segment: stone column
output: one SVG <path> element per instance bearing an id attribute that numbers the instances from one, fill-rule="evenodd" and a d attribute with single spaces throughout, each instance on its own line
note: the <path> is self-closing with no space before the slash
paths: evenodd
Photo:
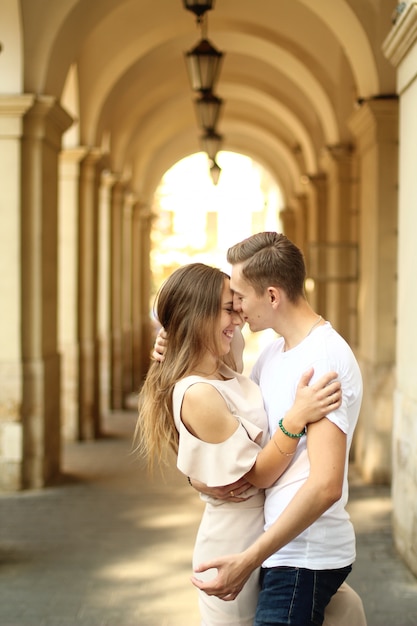
<path id="1" fill-rule="evenodd" d="M 23 394 L 22 413 L 24 454 L 22 483 L 24 487 L 39 488 L 54 481 L 60 473 L 60 359 L 58 352 L 58 268 L 57 243 L 58 239 L 57 208 L 58 158 L 62 133 L 70 126 L 72 120 L 52 97 L 44 96 L 36 99 L 24 119 L 24 131 L 22 145 L 22 195 L 21 254 L 22 326 Z"/>
<path id="2" fill-rule="evenodd" d="M 417 178 L 416 174 L 417 148 L 417 2 L 410 0 L 384 43 L 384 53 L 397 70 L 397 92 L 399 96 L 400 121 L 399 128 L 399 203 L 398 226 L 399 231 L 398 254 L 398 280 L 396 346 L 396 375 L 394 397 L 394 415 L 392 429 L 393 470 L 392 491 L 394 540 L 397 548 L 412 571 L 417 575 L 417 511 L 415 494 L 417 490 L 417 453 L 415 444 L 417 440 L 417 341 L 416 318 L 417 303 L 416 278 L 417 256 L 416 236 L 417 230 Z M 396 269 L 387 269 L 388 277 Z M 393 296 L 390 288 L 387 298 Z"/>
<path id="3" fill-rule="evenodd" d="M 132 345 L 132 217 L 133 211 L 132 209 L 135 199 L 132 193 L 127 193 L 124 198 L 122 232 L 122 272 L 121 276 L 122 288 L 122 343 L 123 365 L 123 373 L 122 388 L 123 398 L 122 402 L 124 408 L 126 405 L 126 401 L 133 388 L 132 377 L 133 364 Z"/>
<path id="4" fill-rule="evenodd" d="M 312 218 L 310 207 L 312 202 L 312 194 L 305 193 L 301 193 L 296 196 L 296 238 L 293 240 L 303 252 L 305 258 L 307 274 L 306 290 L 306 296 L 313 309 L 316 310 L 317 306 L 317 293 L 316 284 L 311 282 L 310 253 L 309 240 L 310 226 L 310 222 Z M 308 177 L 303 175 L 304 184 L 308 184 Z"/>
<path id="5" fill-rule="evenodd" d="M 151 271 L 150 270 L 151 230 L 153 217 L 151 210 L 146 206 L 142 206 L 140 213 L 140 242 L 141 256 L 140 279 L 140 302 L 141 308 L 140 312 L 141 352 L 140 374 L 141 379 L 146 374 L 149 364 L 149 355 L 153 344 L 154 330 L 150 316 Z"/>
<path id="6" fill-rule="evenodd" d="M 4 96 L 0 97 L 0 183 L 2 202 L 0 209 L 0 289 L 2 310 L 0 331 L 0 490 L 19 490 L 22 486 L 23 438 L 23 425 L 21 419 L 23 384 L 23 372 L 21 334 L 23 299 L 24 295 L 21 286 L 21 188 L 21 139 L 23 131 L 23 116 L 32 105 L 34 100 L 33 96 Z"/>
<path id="7" fill-rule="evenodd" d="M 360 324 L 359 333 L 359 356 L 364 382 L 364 396 L 361 417 L 357 428 L 356 449 L 362 472 L 366 479 L 376 482 L 390 482 L 391 474 L 392 397 L 394 387 L 397 280 L 397 195 L 398 159 L 397 155 L 398 133 L 398 103 L 396 98 L 384 98 L 380 97 L 364 103 L 350 119 L 350 126 L 356 138 L 359 168 L 360 244 L 360 270 L 358 307 Z"/>
<path id="8" fill-rule="evenodd" d="M 323 247 L 326 260 L 326 304 L 327 316 L 337 330 L 353 347 L 357 342 L 355 330 L 357 290 L 358 233 L 354 228 L 356 220 L 352 219 L 352 197 L 354 190 L 352 177 L 353 159 L 353 150 L 351 144 L 341 144 L 333 146 L 328 146 L 322 161 L 322 167 L 327 172 L 328 188 L 328 206 L 326 224 L 326 240 Z"/>
<path id="9" fill-rule="evenodd" d="M 143 376 L 142 367 L 142 353 L 143 347 L 142 343 L 143 339 L 142 334 L 142 323 L 141 319 L 143 307 L 143 298 L 144 296 L 142 286 L 141 269 L 143 261 L 142 257 L 143 253 L 141 237 L 142 233 L 142 228 L 141 224 L 143 207 L 138 201 L 133 205 L 132 218 L 132 385 L 135 393 L 139 391 Z"/>
<path id="10" fill-rule="evenodd" d="M 111 317 L 111 409 L 123 409 L 123 362 L 122 339 L 122 240 L 123 208 L 125 188 L 123 183 L 118 181 L 114 185 L 112 190 L 111 209 L 111 237 L 110 280 L 110 295 L 111 303 L 110 305 Z"/>
<path id="11" fill-rule="evenodd" d="M 59 172 L 59 218 L 58 259 L 59 277 L 58 285 L 59 301 L 59 348 L 61 356 L 61 412 L 62 432 L 65 439 L 76 440 L 79 436 L 79 424 L 78 385 L 79 378 L 78 365 L 79 356 L 78 343 L 78 213 L 80 162 L 85 156 L 86 148 L 74 148 L 62 151 L 60 155 Z"/>
<path id="12" fill-rule="evenodd" d="M 314 279 L 314 294 L 312 294 L 312 300 L 315 310 L 326 318 L 328 317 L 326 280 L 327 274 L 327 264 L 325 248 L 327 237 L 328 201 L 328 182 L 325 173 L 319 173 L 308 177 L 308 187 L 307 191 L 309 200 L 309 208 L 310 218 L 308 222 L 308 244 L 307 248 L 304 252 L 309 275 Z"/>
<path id="13" fill-rule="evenodd" d="M 97 174 L 97 162 L 101 155 L 99 151 L 94 149 L 89 151 L 81 163 L 80 178 L 79 231 L 79 275 L 78 294 L 79 322 L 78 327 L 79 333 L 79 436 L 81 440 L 100 437 L 99 390 L 98 363 L 97 299 L 97 292 L 98 288 L 97 273 L 98 258 L 97 249 L 97 221 L 99 178 Z"/>
<path id="14" fill-rule="evenodd" d="M 308 227 L 309 219 L 308 202 L 308 198 L 306 194 L 301 193 L 296 196 L 295 200 L 296 204 L 296 214 L 297 218 L 296 227 L 296 239 L 294 240 L 303 252 L 305 254 L 308 244 Z"/>
<path id="15" fill-rule="evenodd" d="M 99 405 L 99 413 L 101 417 L 109 413 L 111 403 L 111 321 L 110 298 L 111 268 L 111 205 L 112 189 L 116 179 L 115 175 L 107 170 L 102 170 L 101 175 L 101 180 L 99 196 L 98 219 L 98 307 L 97 315 L 98 337 L 98 366 L 100 386 Z"/>

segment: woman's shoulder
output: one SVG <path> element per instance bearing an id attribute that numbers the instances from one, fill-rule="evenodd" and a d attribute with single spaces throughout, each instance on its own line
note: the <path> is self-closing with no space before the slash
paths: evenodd
<path id="1" fill-rule="evenodd" d="M 197 376 L 190 376 L 186 382 L 183 394 L 187 401 L 193 403 L 198 403 L 200 407 L 203 402 L 208 410 L 213 404 L 217 404 L 219 398 L 223 398 L 222 387 L 223 381 L 215 379 L 202 378 Z"/>
<path id="2" fill-rule="evenodd" d="M 183 397 L 187 396 L 187 398 L 202 401 L 202 400 L 207 401 L 211 398 L 220 394 L 223 380 L 211 379 L 196 375 L 189 375 L 179 380 L 174 387 L 174 393 L 176 396 L 180 395 Z"/>

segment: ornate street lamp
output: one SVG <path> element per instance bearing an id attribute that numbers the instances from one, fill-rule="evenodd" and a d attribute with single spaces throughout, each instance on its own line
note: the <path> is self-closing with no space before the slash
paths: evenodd
<path id="1" fill-rule="evenodd" d="M 223 53 L 215 49 L 207 39 L 201 39 L 201 41 L 191 50 L 185 54 L 185 60 L 191 86 L 194 91 L 209 92 L 213 92 L 214 88 L 219 76 Z"/>
<path id="2" fill-rule="evenodd" d="M 197 120 L 200 127 L 206 130 L 215 128 L 217 124 L 223 102 L 224 101 L 210 92 L 203 92 L 201 96 L 194 101 Z"/>
<path id="3" fill-rule="evenodd" d="M 184 8 L 192 12 L 196 15 L 197 21 L 199 23 L 203 15 L 209 10 L 213 9 L 215 0 L 183 0 Z"/>
<path id="4" fill-rule="evenodd" d="M 218 184 L 220 175 L 221 173 L 221 169 L 220 167 L 214 159 L 210 167 L 210 173 L 212 180 L 213 184 L 216 185 Z"/>
<path id="5" fill-rule="evenodd" d="M 223 137 L 217 133 L 212 129 L 208 129 L 202 137 L 201 135 L 201 142 L 203 150 L 207 153 L 208 156 L 214 163 L 216 155 L 220 148 L 222 141 Z"/>
<path id="6" fill-rule="evenodd" d="M 217 133 L 215 129 L 218 121 L 223 100 L 214 95 L 214 88 L 219 77 L 223 54 L 215 48 L 207 38 L 207 19 L 206 12 L 213 9 L 215 0 L 182 0 L 185 9 L 195 14 L 197 23 L 201 29 L 201 39 L 194 48 L 185 53 L 185 61 L 190 83 L 193 91 L 200 92 L 199 97 L 194 100 L 197 120 L 204 133 L 200 138 L 202 150 L 206 152 L 210 162 L 210 173 L 214 186 L 218 183 L 221 171 L 215 159 L 220 147 L 223 137 Z"/>

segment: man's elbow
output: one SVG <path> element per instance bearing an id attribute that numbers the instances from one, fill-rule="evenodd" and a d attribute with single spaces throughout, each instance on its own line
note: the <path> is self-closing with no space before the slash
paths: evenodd
<path id="1" fill-rule="evenodd" d="M 343 493 L 339 490 L 340 491 L 333 490 L 335 491 L 329 492 L 327 500 L 328 504 L 328 508 L 337 502 L 341 498 L 342 494 Z"/>
<path id="2" fill-rule="evenodd" d="M 342 490 L 342 485 L 338 482 L 329 481 L 321 485 L 320 492 L 321 498 L 323 502 L 327 509 L 338 501 L 342 496 L 343 488 Z"/>

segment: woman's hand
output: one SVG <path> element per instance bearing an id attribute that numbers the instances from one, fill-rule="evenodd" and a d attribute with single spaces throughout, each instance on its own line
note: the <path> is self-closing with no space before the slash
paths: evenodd
<path id="1" fill-rule="evenodd" d="M 333 371 L 327 373 L 319 378 L 314 384 L 308 385 L 314 373 L 313 367 L 303 374 L 297 387 L 296 395 L 293 406 L 285 415 L 285 426 L 288 431 L 295 433 L 301 432 L 306 424 L 320 420 L 331 412 L 336 410 L 341 406 L 342 398 L 341 384 L 337 379 L 337 373 Z"/>

